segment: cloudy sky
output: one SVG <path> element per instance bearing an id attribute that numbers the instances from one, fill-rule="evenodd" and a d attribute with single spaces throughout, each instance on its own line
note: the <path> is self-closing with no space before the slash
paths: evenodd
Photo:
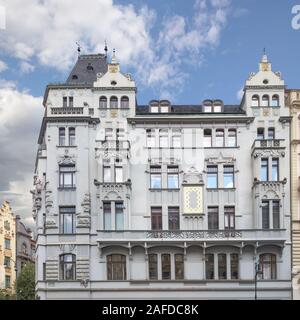
<path id="1" fill-rule="evenodd" d="M 300 31 L 292 28 L 292 8 L 300 2 L 287 0 L 174 0 L 170 1 L 152 0 L 14 0 L 0 0 L 0 203 L 5 199 L 9 200 L 15 213 L 21 215 L 29 225 L 32 224 L 31 211 L 31 190 L 37 139 L 43 113 L 42 98 L 47 83 L 65 80 L 77 57 L 76 42 L 81 44 L 83 53 L 102 53 L 105 39 L 110 49 L 115 48 L 123 71 L 132 73 L 138 85 L 138 103 L 143 104 L 154 98 L 168 98 L 174 103 L 199 103 L 206 98 L 221 98 L 227 104 L 240 102 L 240 93 L 249 72 L 256 70 L 258 62 L 265 47 L 273 65 L 273 69 L 281 71 L 288 87 L 300 88 L 299 78 L 300 70 L 299 58 L 300 46 Z"/>

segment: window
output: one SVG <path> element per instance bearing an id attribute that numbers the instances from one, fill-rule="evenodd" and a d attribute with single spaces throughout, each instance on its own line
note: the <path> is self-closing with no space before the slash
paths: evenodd
<path id="1" fill-rule="evenodd" d="M 68 98 L 67 97 L 63 97 L 63 107 L 67 107 L 68 105 Z"/>
<path id="2" fill-rule="evenodd" d="M 184 258 L 183 254 L 175 254 L 175 279 L 178 280 L 183 280 L 184 278 Z"/>
<path id="3" fill-rule="evenodd" d="M 111 167 L 106 165 L 104 166 L 103 167 L 103 182 L 108 183 L 112 182 L 111 171 Z"/>
<path id="4" fill-rule="evenodd" d="M 118 183 L 122 183 L 123 181 L 123 167 L 121 166 L 116 166 L 115 169 L 115 182 Z"/>
<path id="5" fill-rule="evenodd" d="M 228 140 L 227 142 L 229 147 L 236 147 L 237 143 L 237 133 L 236 129 L 229 129 L 228 132 Z"/>
<path id="6" fill-rule="evenodd" d="M 163 113 L 168 113 L 169 111 L 170 106 L 170 102 L 168 101 L 161 101 L 160 104 L 160 112 Z"/>
<path id="7" fill-rule="evenodd" d="M 218 279 L 220 280 L 227 279 L 227 258 L 226 254 L 218 254 Z"/>
<path id="8" fill-rule="evenodd" d="M 152 280 L 157 280 L 158 278 L 158 265 L 157 254 L 149 254 L 148 262 L 149 264 L 149 279 Z"/>
<path id="9" fill-rule="evenodd" d="M 155 148 L 155 131 L 152 129 L 148 129 L 146 130 L 147 140 L 147 147 L 150 148 Z"/>
<path id="10" fill-rule="evenodd" d="M 166 129 L 162 129 L 160 130 L 159 131 L 159 147 L 162 148 L 167 148 L 169 147 L 168 142 L 168 130 Z"/>
<path id="11" fill-rule="evenodd" d="M 9 275 L 5 275 L 5 288 L 10 288 L 11 286 L 11 277 Z"/>
<path id="12" fill-rule="evenodd" d="M 279 200 L 274 200 L 272 201 L 273 207 L 272 206 L 273 214 L 273 228 L 275 229 L 279 229 L 280 227 L 280 213 Z"/>
<path id="13" fill-rule="evenodd" d="M 261 181 L 267 181 L 269 180 L 269 176 L 268 172 L 269 170 L 268 159 L 266 158 L 262 158 L 261 161 Z"/>
<path id="14" fill-rule="evenodd" d="M 279 159 L 277 158 L 272 158 L 272 181 L 278 181 L 279 179 Z"/>
<path id="15" fill-rule="evenodd" d="M 158 113 L 159 111 L 159 106 L 154 105 L 152 106 L 151 107 L 151 113 Z"/>
<path id="16" fill-rule="evenodd" d="M 61 207 L 59 208 L 60 218 L 60 232 L 64 234 L 71 234 L 75 233 L 75 207 Z"/>
<path id="17" fill-rule="evenodd" d="M 259 96 L 258 95 L 254 95 L 252 98 L 252 107 L 258 107 L 259 105 Z"/>
<path id="18" fill-rule="evenodd" d="M 4 245 L 5 249 L 9 250 L 10 248 L 11 250 L 11 243 L 10 239 L 6 239 L 5 237 L 5 247 Z"/>
<path id="19" fill-rule="evenodd" d="M 205 105 L 204 108 L 204 112 L 207 113 L 211 113 L 212 111 L 212 105 Z"/>
<path id="20" fill-rule="evenodd" d="M 107 140 L 112 139 L 113 135 L 113 129 L 111 128 L 105 128 L 105 139 Z"/>
<path id="21" fill-rule="evenodd" d="M 204 132 L 204 147 L 211 147 L 212 145 L 212 130 L 210 129 L 205 129 Z"/>
<path id="22" fill-rule="evenodd" d="M 214 105 L 213 109 L 215 113 L 219 113 L 222 112 L 222 105 Z"/>
<path id="23" fill-rule="evenodd" d="M 257 131 L 257 139 L 260 140 L 264 140 L 264 128 L 258 128 Z"/>
<path id="24" fill-rule="evenodd" d="M 169 207 L 168 210 L 168 218 L 169 230 L 179 230 L 180 228 L 179 211 L 179 207 Z"/>
<path id="25" fill-rule="evenodd" d="M 65 128 L 59 128 L 59 146 L 65 146 Z"/>
<path id="26" fill-rule="evenodd" d="M 5 256 L 4 259 L 4 267 L 7 268 L 11 268 L 11 261 L 10 257 Z"/>
<path id="27" fill-rule="evenodd" d="M 154 230 L 162 230 L 162 208 L 160 207 L 152 207 L 151 210 L 151 229 Z"/>
<path id="28" fill-rule="evenodd" d="M 225 221 L 224 226 L 225 230 L 231 230 L 235 229 L 235 208 L 233 207 L 225 207 L 224 210 L 224 215 Z"/>
<path id="29" fill-rule="evenodd" d="M 267 280 L 275 280 L 277 277 L 276 259 L 276 255 L 272 254 L 261 254 L 260 257 L 260 266 L 262 273 L 262 279 Z"/>
<path id="30" fill-rule="evenodd" d="M 219 219 L 218 214 L 219 216 L 218 207 L 208 207 L 208 229 L 211 230 L 218 230 L 219 228 Z"/>
<path id="31" fill-rule="evenodd" d="M 42 268 L 43 273 L 43 281 L 47 280 L 46 279 L 46 263 L 44 262 L 42 266 L 44 267 L 42 267 L 43 269 Z"/>
<path id="32" fill-rule="evenodd" d="M 162 271 L 162 280 L 170 280 L 171 278 L 171 259 L 170 254 L 163 254 L 161 255 Z"/>
<path id="33" fill-rule="evenodd" d="M 179 187 L 179 173 L 178 166 L 168 166 L 167 170 L 168 174 L 168 189 L 178 189 Z"/>
<path id="34" fill-rule="evenodd" d="M 175 130 L 175 128 L 172 132 L 172 147 L 175 148 L 181 148 L 181 130 Z"/>
<path id="35" fill-rule="evenodd" d="M 222 129 L 217 129 L 216 132 L 216 147 L 224 147 L 224 130 Z"/>
<path id="36" fill-rule="evenodd" d="M 270 209 L 269 205 L 269 201 L 262 201 L 262 228 L 265 229 L 269 229 L 270 225 L 269 220 L 269 209 Z"/>
<path id="37" fill-rule="evenodd" d="M 218 188 L 218 167 L 216 166 L 208 166 L 207 169 L 207 188 L 212 188 L 210 189 L 217 188 Z"/>
<path id="38" fill-rule="evenodd" d="M 107 279 L 110 280 L 126 280 L 126 257 L 125 255 L 117 254 L 107 255 Z"/>
<path id="39" fill-rule="evenodd" d="M 231 279 L 234 280 L 239 279 L 239 255 L 237 254 L 230 254 L 230 263 L 231 275 Z"/>
<path id="40" fill-rule="evenodd" d="M 279 107 L 279 96 L 277 95 L 273 95 L 272 100 L 271 106 L 274 107 Z"/>
<path id="41" fill-rule="evenodd" d="M 73 97 L 69 97 L 69 107 L 72 108 L 73 106 L 73 99 L 74 101 Z"/>
<path id="42" fill-rule="evenodd" d="M 272 140 L 275 139 L 275 128 L 268 128 L 268 139 Z"/>
<path id="43" fill-rule="evenodd" d="M 99 108 L 101 108 L 106 109 L 107 107 L 107 98 L 105 96 L 101 96 L 99 100 Z"/>
<path id="44" fill-rule="evenodd" d="M 223 182 L 224 188 L 234 188 L 234 166 L 224 166 L 224 171 Z"/>
<path id="45" fill-rule="evenodd" d="M 104 202 L 103 205 L 103 210 L 104 226 L 104 230 L 110 230 L 112 229 L 111 220 L 111 202 Z"/>
<path id="46" fill-rule="evenodd" d="M 262 98 L 262 105 L 260 106 L 264 107 L 268 107 L 270 105 L 269 100 L 269 96 L 268 95 L 264 95 Z"/>
<path id="47" fill-rule="evenodd" d="M 124 230 L 124 217 L 123 206 L 123 202 L 116 202 L 115 205 L 115 229 L 118 230 Z"/>
<path id="48" fill-rule="evenodd" d="M 22 254 L 27 255 L 28 254 L 27 247 L 26 243 L 23 243 L 21 249 Z"/>
<path id="49" fill-rule="evenodd" d="M 75 146 L 75 128 L 69 128 L 69 146 Z"/>
<path id="50" fill-rule="evenodd" d="M 214 279 L 214 254 L 205 254 L 205 263 L 206 279 L 210 280 Z"/>
<path id="51" fill-rule="evenodd" d="M 127 96 L 123 96 L 121 99 L 121 109 L 128 109 L 129 107 L 129 98 Z"/>
<path id="52" fill-rule="evenodd" d="M 110 99 L 110 108 L 115 109 L 113 108 L 118 108 L 118 98 L 116 96 L 112 96 Z"/>
<path id="53" fill-rule="evenodd" d="M 66 280 L 64 281 L 71 280 L 75 280 L 76 278 L 76 256 L 73 254 L 62 254 L 64 255 L 60 255 L 60 280 Z"/>
<path id="54" fill-rule="evenodd" d="M 150 188 L 153 189 L 161 189 L 162 185 L 161 184 L 161 167 L 159 166 L 151 166 L 150 169 Z"/>
<path id="55" fill-rule="evenodd" d="M 59 166 L 60 184 L 60 188 L 75 188 L 75 165 L 61 165 Z"/>

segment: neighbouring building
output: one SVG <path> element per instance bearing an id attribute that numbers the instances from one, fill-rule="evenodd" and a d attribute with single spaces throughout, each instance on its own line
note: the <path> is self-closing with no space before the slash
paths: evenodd
<path id="1" fill-rule="evenodd" d="M 254 299 L 256 286 L 257 299 L 292 299 L 291 266 L 290 149 L 290 115 L 285 103 L 285 85 L 279 72 L 273 72 L 266 54 L 261 58 L 258 71 L 250 74 L 245 84 L 243 100 L 237 105 L 224 104 L 220 99 L 206 100 L 196 105 L 175 105 L 166 100 L 153 100 L 147 105 L 138 105 L 136 96 L 137 88 L 131 75 L 122 73 L 114 53 L 110 64 L 105 55 L 80 55 L 66 82 L 47 85 L 44 97 L 45 112 L 41 127 L 34 177 L 33 212 L 37 228 L 36 265 L 36 290 L 40 299 Z"/>
<path id="2" fill-rule="evenodd" d="M 300 190 L 300 89 L 290 89 L 286 91 L 286 101 L 287 105 L 290 109 L 290 114 L 292 118 L 291 133 L 291 199 L 292 221 L 292 230 L 293 252 L 293 259 L 292 263 L 293 269 L 293 277 L 294 299 L 300 299 L 300 200 L 299 196 Z"/>
<path id="3" fill-rule="evenodd" d="M 9 202 L 5 201 L 0 209 L 0 289 L 6 289 L 8 293 L 12 293 L 14 290 L 14 285 L 16 278 L 16 224 L 14 215 L 10 207 Z"/>
<path id="4" fill-rule="evenodd" d="M 23 267 L 28 263 L 34 263 L 35 251 L 35 242 L 33 239 L 32 231 L 31 229 L 26 227 L 22 221 L 19 215 L 17 215 L 16 218 L 16 232 L 17 236 L 16 241 L 16 263 L 17 275 L 19 275 Z"/>

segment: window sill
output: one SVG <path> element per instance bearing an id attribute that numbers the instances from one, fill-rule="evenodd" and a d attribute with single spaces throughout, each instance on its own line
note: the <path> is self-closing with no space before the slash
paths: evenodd
<path id="1" fill-rule="evenodd" d="M 55 146 L 58 148 L 77 148 L 77 145 L 66 145 L 64 146 L 60 145 Z"/>
<path id="2" fill-rule="evenodd" d="M 207 188 L 206 187 L 207 191 L 222 191 L 223 190 L 234 191 L 237 189 L 234 187 L 232 188 Z"/>
<path id="3" fill-rule="evenodd" d="M 76 191 L 76 187 L 58 187 L 58 191 Z"/>
<path id="4" fill-rule="evenodd" d="M 209 147 L 204 147 L 204 149 L 238 149 L 241 147 L 239 146 L 224 146 L 222 147 L 213 146 Z"/>
<path id="5" fill-rule="evenodd" d="M 180 188 L 149 188 L 149 191 L 160 191 L 158 192 L 165 191 L 180 191 Z"/>

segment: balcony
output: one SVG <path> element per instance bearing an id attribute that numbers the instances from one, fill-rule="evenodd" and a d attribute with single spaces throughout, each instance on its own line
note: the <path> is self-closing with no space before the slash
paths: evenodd
<path id="1" fill-rule="evenodd" d="M 256 149 L 261 149 L 278 148 L 285 148 L 285 143 L 284 145 L 285 140 L 283 139 L 266 139 L 260 140 L 262 139 L 258 139 L 254 141 L 254 142 L 251 149 L 252 149 L 253 152 Z"/>
<path id="2" fill-rule="evenodd" d="M 83 115 L 84 113 L 84 108 L 82 107 L 52 107 L 51 110 L 51 114 L 54 115 Z"/>

